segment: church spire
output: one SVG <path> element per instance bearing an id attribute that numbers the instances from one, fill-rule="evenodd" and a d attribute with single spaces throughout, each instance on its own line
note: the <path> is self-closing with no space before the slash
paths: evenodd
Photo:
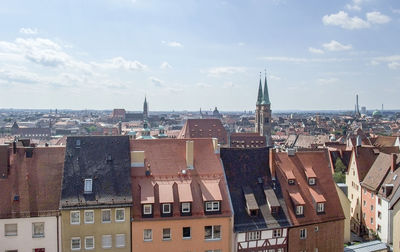
<path id="1" fill-rule="evenodd" d="M 262 88 L 261 75 L 261 71 L 260 73 L 260 79 L 258 92 L 258 96 L 256 105 L 261 105 L 263 99 Z"/>
<path id="2" fill-rule="evenodd" d="M 265 75 L 264 90 L 263 99 L 262 103 L 268 105 L 270 105 L 271 104 L 269 98 L 268 88 L 267 83 L 267 79 L 266 68 L 265 71 Z"/>

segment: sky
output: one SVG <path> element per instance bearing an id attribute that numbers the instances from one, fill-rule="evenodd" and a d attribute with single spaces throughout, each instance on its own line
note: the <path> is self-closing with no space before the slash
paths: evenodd
<path id="1" fill-rule="evenodd" d="M 272 110 L 354 110 L 355 95 L 359 93 L 359 104 L 370 110 L 380 108 L 383 103 L 385 109 L 400 109 L 400 0 L 338 0 L 332 1 L 310 0 L 234 0 L 230 1 L 208 0 L 184 0 L 180 1 L 150 0 L 40 0 L 2 0 L 0 6 L 0 108 L 51 109 L 104 109 L 123 108 L 136 111 L 142 110 L 144 97 L 148 99 L 150 111 L 207 110 L 217 107 L 221 111 L 235 111 L 254 110 L 260 74 L 263 80 L 266 68 Z"/>

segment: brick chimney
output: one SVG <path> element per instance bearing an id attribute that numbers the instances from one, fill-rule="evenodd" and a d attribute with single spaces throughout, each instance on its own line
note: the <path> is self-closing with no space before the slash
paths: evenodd
<path id="1" fill-rule="evenodd" d="M 272 179 L 275 179 L 276 175 L 275 158 L 275 152 L 273 148 L 270 148 L 269 151 L 269 161 L 270 171 Z"/>
<path id="2" fill-rule="evenodd" d="M 393 153 L 391 154 L 392 156 L 391 171 L 392 172 L 393 172 L 397 169 L 396 168 L 397 155 Z"/>
<path id="3" fill-rule="evenodd" d="M 187 168 L 189 169 L 193 169 L 194 167 L 194 141 L 192 140 L 187 140 L 186 143 L 186 160 Z"/>

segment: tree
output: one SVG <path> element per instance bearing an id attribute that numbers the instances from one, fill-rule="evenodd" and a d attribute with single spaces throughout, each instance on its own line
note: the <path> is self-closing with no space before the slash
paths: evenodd
<path id="1" fill-rule="evenodd" d="M 345 173 L 347 169 L 347 167 L 343 164 L 342 160 L 338 157 L 336 160 L 335 165 L 335 172 L 339 172 L 343 174 L 345 174 Z"/>

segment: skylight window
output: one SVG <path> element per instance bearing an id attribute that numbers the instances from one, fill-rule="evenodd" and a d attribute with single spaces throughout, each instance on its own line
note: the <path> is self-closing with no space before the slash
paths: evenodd
<path id="1" fill-rule="evenodd" d="M 84 193 L 92 193 L 92 179 L 85 179 L 84 189 Z"/>

